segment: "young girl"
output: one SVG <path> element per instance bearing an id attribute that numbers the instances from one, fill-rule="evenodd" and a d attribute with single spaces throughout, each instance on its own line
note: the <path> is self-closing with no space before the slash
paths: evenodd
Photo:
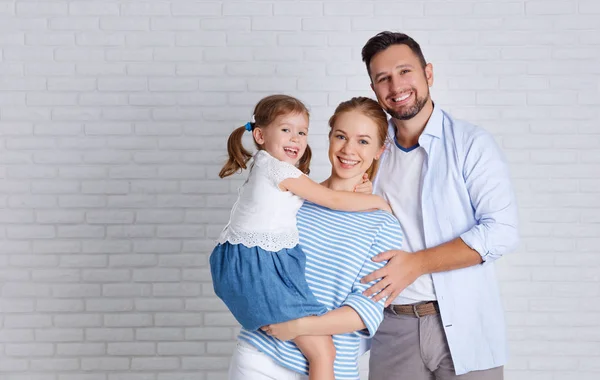
<path id="1" fill-rule="evenodd" d="M 244 329 L 255 330 L 263 326 L 327 312 L 326 308 L 315 299 L 304 278 L 305 256 L 298 244 L 298 231 L 296 227 L 296 214 L 304 199 L 329 208 L 347 211 L 360 211 L 372 209 L 390 210 L 388 204 L 376 195 L 331 190 L 314 182 L 307 177 L 311 154 L 307 141 L 309 113 L 304 104 L 295 98 L 283 95 L 273 95 L 260 100 L 254 110 L 254 121 L 233 131 L 228 141 L 229 158 L 219 175 L 223 178 L 245 168 L 252 155 L 242 146 L 242 134 L 250 130 L 258 150 L 255 155 L 248 179 L 240 189 L 238 199 L 232 209 L 230 221 L 224 229 L 210 258 L 211 271 L 215 293 L 221 298 Z M 293 340 L 309 361 L 309 380 L 334 380 L 333 366 L 335 351 L 331 336 L 302 336 Z"/>

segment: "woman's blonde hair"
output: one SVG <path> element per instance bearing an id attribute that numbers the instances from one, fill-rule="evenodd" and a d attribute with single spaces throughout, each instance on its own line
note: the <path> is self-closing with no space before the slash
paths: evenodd
<path id="1" fill-rule="evenodd" d="M 288 95 L 276 94 L 261 99 L 254 108 L 254 122 L 250 123 L 252 130 L 257 127 L 264 128 L 274 122 L 277 117 L 290 114 L 302 114 L 309 118 L 309 112 L 306 106 L 299 100 Z M 227 148 L 229 157 L 219 174 L 220 179 L 229 176 L 243 169 L 246 169 L 248 161 L 252 158 L 252 154 L 242 145 L 242 137 L 247 128 L 243 126 L 234 130 L 228 138 Z M 298 169 L 308 175 L 310 171 L 309 167 L 312 154 L 311 149 L 308 145 L 305 151 L 298 163 Z M 256 148 L 260 150 L 264 148 L 255 142 Z"/>
<path id="2" fill-rule="evenodd" d="M 384 145 L 387 139 L 388 123 L 387 116 L 379 104 L 373 99 L 365 97 L 354 97 L 351 99 L 340 103 L 337 107 L 333 115 L 330 117 L 329 122 L 330 129 L 329 136 L 331 136 L 332 131 L 338 117 L 345 112 L 357 111 L 370 118 L 377 126 L 377 135 L 379 146 L 380 147 Z M 366 172 L 369 176 L 369 180 L 373 180 L 377 171 L 379 162 L 376 158 Z"/>

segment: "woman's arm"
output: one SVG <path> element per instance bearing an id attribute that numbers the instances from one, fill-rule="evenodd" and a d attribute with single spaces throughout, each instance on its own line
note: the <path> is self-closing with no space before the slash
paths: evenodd
<path id="1" fill-rule="evenodd" d="M 279 185 L 282 190 L 288 190 L 302 198 L 322 206 L 337 210 L 348 211 L 363 211 L 373 209 L 379 209 L 391 212 L 390 206 L 384 199 L 376 195 L 357 193 L 346 191 L 334 191 L 311 180 L 308 176 L 303 175 L 297 178 L 288 178 L 280 182 Z"/>
<path id="2" fill-rule="evenodd" d="M 366 328 L 365 324 L 357 312 L 351 306 L 343 306 L 319 316 L 311 316 L 277 324 L 269 325 L 263 328 L 269 335 L 273 336 L 282 341 L 294 339 L 299 336 L 306 335 L 334 335 L 348 333 Z"/>

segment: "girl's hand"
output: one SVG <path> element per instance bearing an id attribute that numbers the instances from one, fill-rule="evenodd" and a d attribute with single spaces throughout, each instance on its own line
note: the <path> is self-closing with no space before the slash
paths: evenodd
<path id="1" fill-rule="evenodd" d="M 366 172 L 363 176 L 362 182 L 354 187 L 354 192 L 369 194 L 372 194 L 373 190 L 373 185 L 371 181 L 369 180 L 368 175 Z"/>
<path id="2" fill-rule="evenodd" d="M 300 327 L 302 318 L 298 319 L 276 324 L 273 324 L 261 327 L 261 330 L 265 332 L 270 336 L 274 337 L 282 341 L 292 340 L 301 335 Z M 310 318 L 309 316 L 304 318 Z"/>

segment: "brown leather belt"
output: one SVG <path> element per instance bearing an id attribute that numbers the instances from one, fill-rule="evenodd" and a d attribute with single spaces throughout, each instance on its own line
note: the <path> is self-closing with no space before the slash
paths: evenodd
<path id="1" fill-rule="evenodd" d="M 439 314 L 439 307 L 437 301 L 428 302 L 410 305 L 390 305 L 387 309 L 394 314 L 399 315 L 408 315 L 418 317 L 429 315 Z"/>

